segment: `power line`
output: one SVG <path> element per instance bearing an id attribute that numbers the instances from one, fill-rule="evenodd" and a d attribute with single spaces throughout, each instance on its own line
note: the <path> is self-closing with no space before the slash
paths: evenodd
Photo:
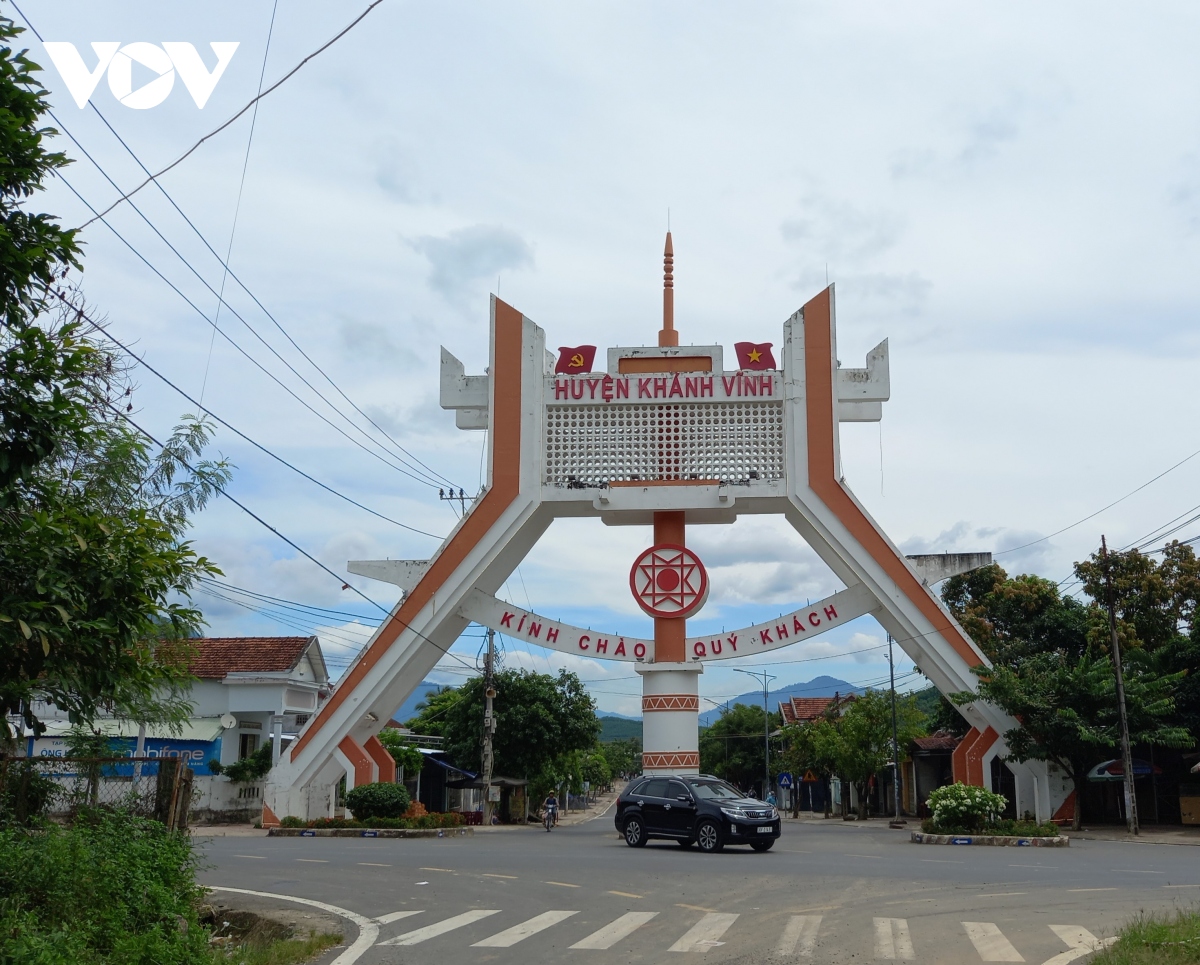
<path id="1" fill-rule="evenodd" d="M 155 181 L 183 161 L 206 141 L 229 126 L 261 99 L 274 91 L 298 71 L 309 61 L 330 47 L 368 15 L 383 0 L 374 0 L 363 12 L 341 31 L 315 51 L 304 58 L 290 71 L 266 90 L 260 93 L 230 118 L 211 132 L 205 135 L 174 161 L 155 174 L 151 175 L 132 190 L 122 195 L 107 208 L 79 227 L 86 227 L 110 212 L 120 204 L 127 200 L 151 182 Z"/>
<path id="2" fill-rule="evenodd" d="M 344 582 L 340 576 L 234 497 L 223 487 L 214 483 L 214 488 L 250 517 L 267 529 L 327 574 L 342 583 L 343 589 L 348 589 L 385 614 L 389 622 L 394 621 L 446 655 L 452 657 L 468 668 L 471 666 L 457 654 L 451 652 L 408 624 L 399 620 L 398 616 L 370 598 L 351 584 Z M 165 445 L 134 421 L 128 414 L 110 404 L 110 409 L 161 449 L 165 449 Z M 183 458 L 176 457 L 182 465 L 190 471 L 196 472 Z"/>
<path id="3" fill-rule="evenodd" d="M 228 262 L 219 255 L 192 221 L 160 183 L 155 180 L 155 185 L 165 198 L 189 226 L 199 239 L 222 267 L 224 274 L 220 293 L 214 290 L 199 274 L 186 258 L 181 254 L 174 247 L 153 224 L 146 215 L 131 202 L 131 206 L 147 224 L 213 294 L 218 296 L 218 315 L 222 303 L 286 366 L 311 390 L 354 428 L 375 445 L 380 444 L 366 433 L 317 390 L 269 345 L 245 319 L 224 300 L 224 275 L 232 277 L 242 289 L 267 316 L 293 347 L 323 377 L 352 408 L 384 436 L 400 453 L 388 453 L 394 455 L 407 465 L 416 473 L 427 476 L 430 485 L 453 484 L 449 479 L 436 471 L 406 449 L 375 420 L 356 404 L 324 370 L 304 351 L 275 317 L 229 267 Z M 59 126 L 109 183 L 117 190 L 122 190 L 96 160 L 51 110 L 50 115 Z M 143 171 L 149 175 L 149 170 L 94 103 L 89 101 L 90 107 Z M 30 20 L 18 8 L 17 11 L 31 31 L 41 40 L 42 37 Z M 82 196 L 63 178 L 65 184 L 83 201 Z M 219 329 L 214 322 L 210 321 L 214 328 L 213 338 Z M 95 213 L 95 208 L 84 201 L 85 206 Z M 230 339 L 222 332 L 223 338 Z M 235 344 L 235 348 L 241 351 L 240 347 Z M 385 452 L 389 451 L 381 446 Z"/>
<path id="4" fill-rule="evenodd" d="M 1200 454 L 1200 448 L 1175 464 L 1141 485 L 1100 509 L 1065 527 L 1038 539 L 992 554 L 996 556 L 1002 556 L 1038 544 L 1054 537 L 1090 520 L 1141 491 Z"/>
<path id="5" fill-rule="evenodd" d="M 258 103 L 256 98 L 252 116 L 231 228 L 214 321 L 219 322 L 220 309 L 224 299 L 225 286 L 229 273 L 228 264 L 230 260 L 244 188 L 257 119 Z M 278 0 L 274 0 L 272 8 L 258 85 L 257 93 L 261 96 L 263 83 L 278 5 Z M 210 365 L 215 336 L 215 330 L 210 339 L 210 343 L 200 395 L 203 400 Z"/>
<path id="6" fill-rule="evenodd" d="M 264 453 L 319 487 L 374 516 L 412 532 L 440 540 L 445 538 L 415 528 L 376 511 L 318 480 L 248 436 L 196 400 L 117 339 L 80 309 L 76 308 L 59 290 L 50 290 L 103 336 L 118 346 L 132 358 L 201 411 Z"/>
<path id="7" fill-rule="evenodd" d="M 104 219 L 102 223 L 124 244 L 156 275 L 178 294 L 187 304 L 209 324 L 214 326 L 216 331 L 253 365 L 274 382 L 301 405 L 339 434 L 356 446 L 391 468 L 427 486 L 436 487 L 437 484 L 414 474 L 406 469 L 391 462 L 376 452 L 369 449 L 360 442 L 350 436 L 342 429 L 329 420 L 326 416 L 314 409 L 311 405 L 301 398 L 289 387 L 254 358 L 223 330 L 216 326 L 203 310 L 199 307 L 172 282 L 155 267 L 139 250 L 114 228 L 108 220 Z M 60 179 L 83 204 L 91 210 L 95 210 L 71 184 L 59 174 Z M 335 408 L 344 419 L 348 417 Z M 359 432 L 363 430 L 351 423 Z M 204 284 L 212 291 L 211 287 L 201 279 Z M 254 333 L 261 340 L 261 336 Z M 235 316 L 240 317 L 234 312 Z M 285 360 L 284 364 L 288 365 Z"/>

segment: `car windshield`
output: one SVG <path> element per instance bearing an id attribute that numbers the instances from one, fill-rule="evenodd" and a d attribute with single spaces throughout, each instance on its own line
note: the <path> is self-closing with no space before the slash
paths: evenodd
<path id="1" fill-rule="evenodd" d="M 722 782 L 710 781 L 690 781 L 690 786 L 698 797 L 704 799 L 738 799 L 744 796 L 732 786 Z"/>

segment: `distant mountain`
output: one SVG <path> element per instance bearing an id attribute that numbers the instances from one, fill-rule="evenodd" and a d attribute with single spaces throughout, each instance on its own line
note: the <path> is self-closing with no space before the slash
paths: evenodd
<path id="1" fill-rule="evenodd" d="M 621 716 L 610 716 L 606 715 L 599 718 L 602 728 L 599 740 L 604 742 L 634 738 L 640 741 L 643 735 L 642 720 L 628 718 Z"/>
<path id="2" fill-rule="evenodd" d="M 393 715 L 393 719 L 403 724 L 418 713 L 417 704 L 424 700 L 428 694 L 437 690 L 441 685 L 425 681 L 420 684 Z"/>
<path id="3" fill-rule="evenodd" d="M 835 694 L 859 694 L 863 692 L 862 688 L 857 688 L 843 680 L 826 675 L 821 675 L 809 681 L 802 681 L 777 689 L 769 689 L 768 694 L 768 708 L 771 713 L 777 712 L 779 703 L 788 700 L 792 697 L 831 697 Z M 762 690 L 745 693 L 729 700 L 726 705 L 705 712 L 699 715 L 699 727 L 708 727 L 719 718 L 724 707 L 744 704 L 762 707 Z"/>

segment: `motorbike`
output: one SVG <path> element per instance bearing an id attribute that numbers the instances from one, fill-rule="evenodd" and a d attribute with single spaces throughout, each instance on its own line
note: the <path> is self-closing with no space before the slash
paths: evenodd
<path id="1" fill-rule="evenodd" d="M 557 808 L 552 806 L 545 808 L 543 823 L 547 832 L 550 832 L 557 823 Z"/>

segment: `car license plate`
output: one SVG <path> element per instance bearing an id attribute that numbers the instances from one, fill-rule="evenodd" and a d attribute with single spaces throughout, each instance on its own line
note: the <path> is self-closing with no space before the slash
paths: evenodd
<path id="1" fill-rule="evenodd" d="M 773 833 L 773 827 L 769 826 L 761 826 L 756 830 L 760 833 Z"/>

